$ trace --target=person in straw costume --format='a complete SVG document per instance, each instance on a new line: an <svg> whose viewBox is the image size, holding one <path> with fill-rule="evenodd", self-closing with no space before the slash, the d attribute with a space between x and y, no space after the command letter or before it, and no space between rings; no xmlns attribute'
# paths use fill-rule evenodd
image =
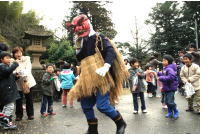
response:
<svg viewBox="0 0 221 135"><path fill-rule="evenodd" d="M78 99L80 100L81 106L86 117L88 124L88 128L87 133L98 134L98 121L94 113L93 107L96 104L98 110L103 113L114 121L116 125L116 134L124 134L127 125L122 116L115 108L114 106L118 101L121 93L123 89L122 86L123 81L127 79L129 75L124 63L122 56L115 46L112 41L111 41L103 35L95 32L92 27L90 21L86 15L81 14L81 15L74 17L71 22L66 22L66 26L69 31L73 32L75 36L76 56L80 64L80 73L79 78L76 84L70 91L68 96L71 98Z"/></svg>

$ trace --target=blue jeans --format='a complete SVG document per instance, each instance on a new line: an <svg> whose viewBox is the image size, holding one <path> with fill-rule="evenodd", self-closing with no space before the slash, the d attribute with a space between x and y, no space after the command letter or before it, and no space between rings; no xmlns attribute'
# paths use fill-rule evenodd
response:
<svg viewBox="0 0 221 135"><path fill-rule="evenodd" d="M141 109L143 110L147 109L146 108L144 97L144 92L140 92L138 93L132 93L133 97L134 110L138 111L139 106L138 105L138 98L137 100L138 96L140 96L141 104Z"/></svg>
<svg viewBox="0 0 221 135"><path fill-rule="evenodd" d="M165 102L168 107L172 108L176 108L175 97L174 98L175 91L167 91L169 92L165 92Z"/></svg>
<svg viewBox="0 0 221 135"><path fill-rule="evenodd" d="M50 96L43 95L42 98L41 104L41 108L40 112L41 114L46 113L46 108L48 113L52 113L53 111L53 98L54 97ZM47 107L47 103L48 105L48 110Z"/></svg>
<svg viewBox="0 0 221 135"><path fill-rule="evenodd" d="M96 93L96 95L93 95L89 97L83 98L81 100L81 106L85 115L86 115L87 120L94 119L96 118L94 112L93 108L96 103L96 105L97 109L101 112L105 114L109 117L113 119L114 118L118 115L118 113L115 109L110 103L109 98L109 93L107 93L104 95L102 95L99 91L99 89Z"/></svg>

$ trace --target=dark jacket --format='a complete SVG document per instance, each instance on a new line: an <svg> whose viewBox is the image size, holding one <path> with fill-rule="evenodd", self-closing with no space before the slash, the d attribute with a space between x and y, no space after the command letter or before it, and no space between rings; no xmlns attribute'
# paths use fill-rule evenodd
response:
<svg viewBox="0 0 221 135"><path fill-rule="evenodd" d="M116 54L114 49L107 38L104 36L100 34L99 36L102 38L102 45L101 42L98 42L98 47L105 62L106 63L110 64L111 66L116 58ZM83 46L80 51L76 56L79 62L83 59L87 57L95 54L95 49L96 45L95 47L96 39L96 34L93 35L89 37L85 38L84 37ZM114 75L112 65L109 71L115 81L115 77Z"/></svg>
<svg viewBox="0 0 221 135"><path fill-rule="evenodd" d="M198 52L192 52L191 54L193 55L193 59L192 62L200 66L200 53Z"/></svg>
<svg viewBox="0 0 221 135"><path fill-rule="evenodd" d="M176 64L169 64L168 66L164 67L163 72L158 72L159 80L162 82L163 86L163 91L176 91L178 86L177 70Z"/></svg>
<svg viewBox="0 0 221 135"><path fill-rule="evenodd" d="M110 43L107 38L106 39L103 35L99 35L102 39L102 46L101 48L101 43L99 41L99 43L98 47L101 53L103 58L104 58L105 63L107 63L111 65L114 61L116 57L116 53L115 53L114 49ZM83 46L80 51L77 55L77 59L80 61L85 58L87 57L95 54L95 46L96 38L96 34L93 35L89 37L85 38L84 39ZM103 47L103 50L102 48L102 47Z"/></svg>
<svg viewBox="0 0 221 135"><path fill-rule="evenodd" d="M145 79L145 75L142 69L136 68L130 68L129 71L130 75L129 80L130 89L132 93L136 93L143 92L146 90L145 87L144 83L143 82L144 77ZM141 76L138 76L138 86L137 84L137 89L134 91L132 91L133 83L134 83L133 80L134 82L134 77L135 77L138 75L135 74L139 72L140 74L141 72Z"/></svg>
<svg viewBox="0 0 221 135"><path fill-rule="evenodd" d="M13 71L19 66L15 61L11 66L1 63L0 64L0 105L5 105L13 102L20 98L17 88L15 80L15 74L14 76Z"/></svg>
<svg viewBox="0 0 221 135"><path fill-rule="evenodd" d="M43 75L42 82L42 94L45 95L49 96L53 96L53 93L55 89L55 85L53 77L54 77L54 75L47 72Z"/></svg>

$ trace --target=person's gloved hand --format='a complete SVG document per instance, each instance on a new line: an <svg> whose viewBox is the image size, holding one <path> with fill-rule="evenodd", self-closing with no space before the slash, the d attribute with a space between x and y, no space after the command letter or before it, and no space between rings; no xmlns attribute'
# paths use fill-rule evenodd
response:
<svg viewBox="0 0 221 135"><path fill-rule="evenodd" d="M109 70L111 66L110 64L106 63L105 62L104 66L96 70L96 73L103 77L104 77Z"/></svg>

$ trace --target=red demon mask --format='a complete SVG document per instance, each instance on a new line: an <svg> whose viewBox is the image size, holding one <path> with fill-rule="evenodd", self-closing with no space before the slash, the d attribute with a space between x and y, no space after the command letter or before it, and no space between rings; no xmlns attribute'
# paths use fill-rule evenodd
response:
<svg viewBox="0 0 221 135"><path fill-rule="evenodd" d="M89 19L84 15L78 15L80 16L75 16L77 17L73 18L72 22L66 22L66 26L67 26L69 30L71 27L71 31L77 34L79 38L80 37L84 37L88 36L90 32L90 28Z"/></svg>

